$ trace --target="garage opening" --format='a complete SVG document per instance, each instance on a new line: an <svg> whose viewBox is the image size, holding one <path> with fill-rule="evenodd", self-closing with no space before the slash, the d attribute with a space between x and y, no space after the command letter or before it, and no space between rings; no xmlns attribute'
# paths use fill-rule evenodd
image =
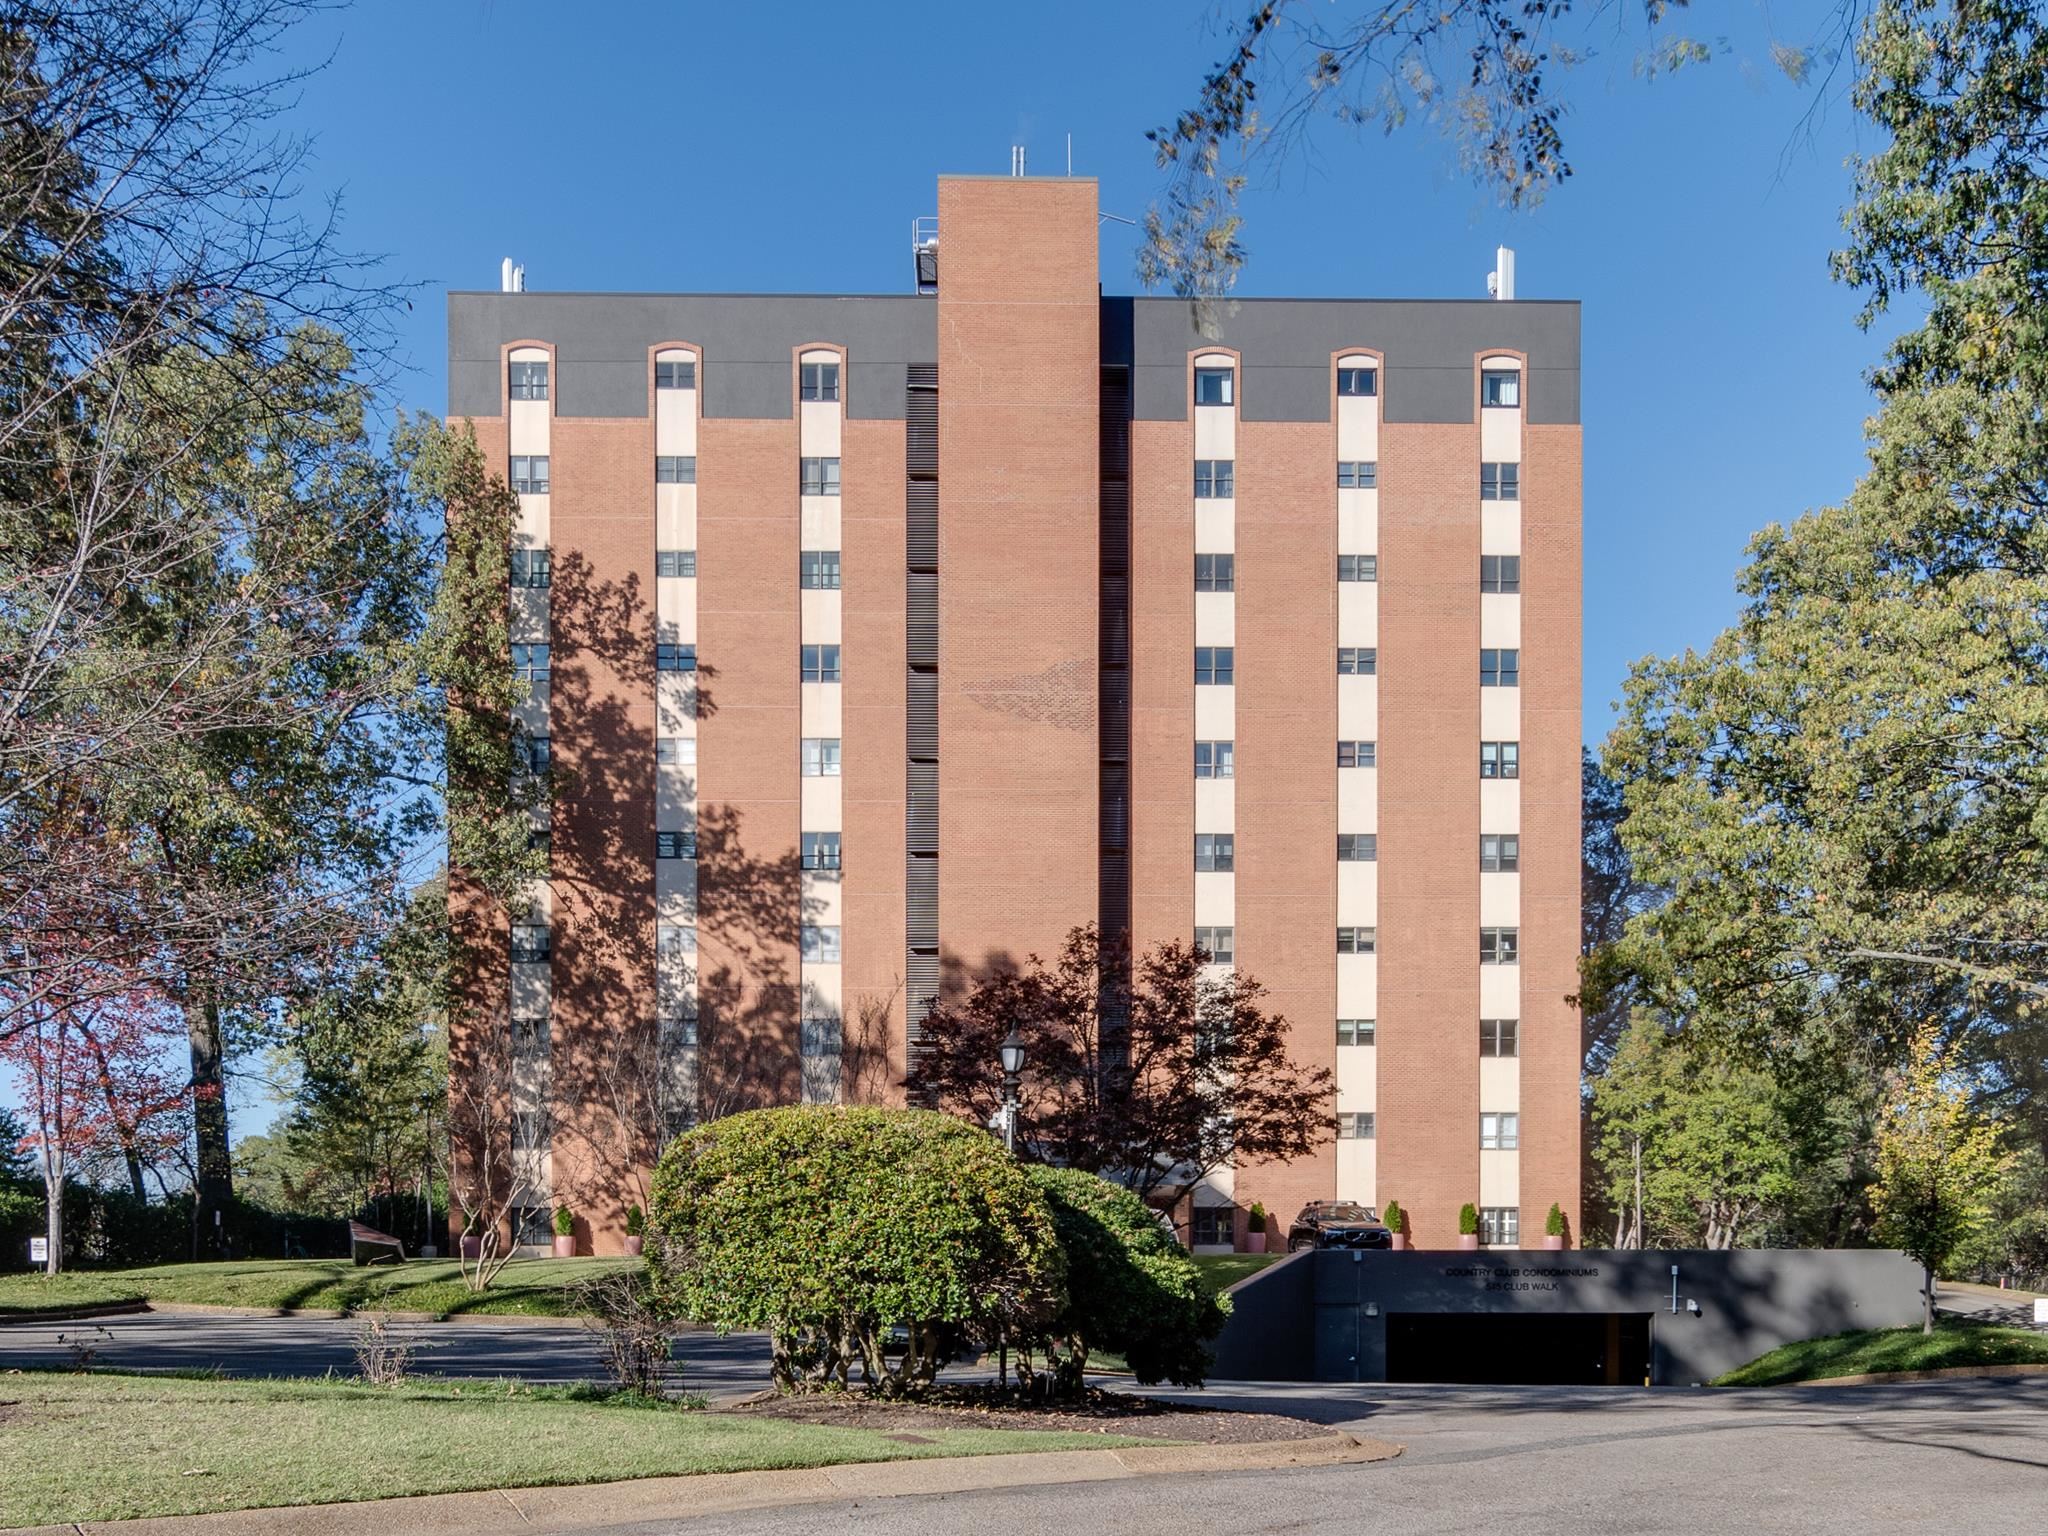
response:
<svg viewBox="0 0 2048 1536"><path fill-rule="evenodd" d="M1525 1385L1643 1385L1648 1378L1650 1359L1650 1314L1395 1314L1389 1314L1387 1379L1392 1382Z"/></svg>

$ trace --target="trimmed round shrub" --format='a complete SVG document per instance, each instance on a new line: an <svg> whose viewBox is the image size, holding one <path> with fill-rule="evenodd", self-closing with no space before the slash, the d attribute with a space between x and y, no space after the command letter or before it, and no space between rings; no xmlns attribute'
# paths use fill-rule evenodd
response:
<svg viewBox="0 0 2048 1536"><path fill-rule="evenodd" d="M752 1111L713 1121L671 1142L652 1177L647 1226L661 1293L680 1316L723 1329L765 1329L773 1336L773 1380L784 1391L846 1387L855 1363L869 1388L893 1395L922 1390L960 1341L992 1339L999 1328L1043 1324L1063 1294L1061 1256L1047 1202L1029 1176L986 1132L933 1111L807 1106Z"/></svg>
<svg viewBox="0 0 2048 1536"><path fill-rule="evenodd" d="M1207 1292L1196 1264L1162 1226L1156 1214L1129 1190L1085 1171L1035 1166L1027 1171L1046 1199L1066 1262L1066 1298L1040 1330L1022 1330L1044 1349L1058 1392L1079 1391L1089 1355L1102 1350L1122 1355L1139 1382L1199 1386L1213 1357L1206 1345L1220 1331L1228 1312L1228 1301Z"/></svg>

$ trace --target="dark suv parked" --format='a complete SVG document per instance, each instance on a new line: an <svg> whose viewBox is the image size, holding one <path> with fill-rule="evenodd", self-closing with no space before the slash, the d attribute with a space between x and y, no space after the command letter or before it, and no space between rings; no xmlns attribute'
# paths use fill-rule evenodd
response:
<svg viewBox="0 0 2048 1536"><path fill-rule="evenodd" d="M1311 1248L1344 1248L1383 1249L1391 1247L1391 1232L1371 1207L1351 1202L1313 1202L1301 1211L1289 1230L1288 1252Z"/></svg>

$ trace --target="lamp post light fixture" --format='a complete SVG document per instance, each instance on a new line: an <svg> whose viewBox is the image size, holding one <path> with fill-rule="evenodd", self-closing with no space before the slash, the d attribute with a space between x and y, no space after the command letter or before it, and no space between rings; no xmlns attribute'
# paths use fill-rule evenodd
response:
<svg viewBox="0 0 2048 1536"><path fill-rule="evenodd" d="M1014 1155L1021 1086L1021 1078L1026 1054L1025 1043L1018 1029L1013 1026L999 1047L999 1060L1003 1075L1003 1127L1006 1150Z"/></svg>

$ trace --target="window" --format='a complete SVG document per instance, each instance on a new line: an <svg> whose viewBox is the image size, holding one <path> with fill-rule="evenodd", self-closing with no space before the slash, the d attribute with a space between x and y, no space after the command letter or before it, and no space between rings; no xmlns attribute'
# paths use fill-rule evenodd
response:
<svg viewBox="0 0 2048 1536"><path fill-rule="evenodd" d="M1234 404L1234 369L1227 367L1198 367L1195 371L1195 401L1196 405L1228 406Z"/></svg>
<svg viewBox="0 0 2048 1536"><path fill-rule="evenodd" d="M1337 840L1337 857L1340 862L1371 862L1377 859L1377 834L1353 833L1339 833Z"/></svg>
<svg viewBox="0 0 2048 1536"><path fill-rule="evenodd" d="M1482 556L1481 593L1517 594L1520 589L1520 556Z"/></svg>
<svg viewBox="0 0 2048 1536"><path fill-rule="evenodd" d="M1481 478L1480 500L1518 501L1519 497L1519 465L1514 463L1482 463Z"/></svg>
<svg viewBox="0 0 2048 1536"><path fill-rule="evenodd" d="M514 643L511 647L511 662L516 675L521 679L530 683L549 681L551 668L551 646L545 643Z"/></svg>
<svg viewBox="0 0 2048 1536"><path fill-rule="evenodd" d="M696 481L696 460L694 456L658 456L656 460L656 483L695 485Z"/></svg>
<svg viewBox="0 0 2048 1536"><path fill-rule="evenodd" d="M1337 764L1339 768L1376 768L1376 743L1371 741L1344 741L1337 744Z"/></svg>
<svg viewBox="0 0 2048 1536"><path fill-rule="evenodd" d="M802 776L841 776L841 738L805 738L802 742Z"/></svg>
<svg viewBox="0 0 2048 1536"><path fill-rule="evenodd" d="M1518 1124L1520 1119L1517 1113L1483 1113L1480 1118L1481 1122L1480 1146L1484 1150L1516 1150L1519 1144Z"/></svg>
<svg viewBox="0 0 2048 1536"><path fill-rule="evenodd" d="M1226 779L1234 777L1234 741L1199 741L1194 744L1195 758L1195 778Z"/></svg>
<svg viewBox="0 0 2048 1536"><path fill-rule="evenodd" d="M1195 587L1198 592L1229 592L1234 590L1234 554L1196 554L1195 559Z"/></svg>
<svg viewBox="0 0 2048 1536"><path fill-rule="evenodd" d="M1339 555L1337 577L1340 582L1376 582L1378 578L1378 564L1376 555Z"/></svg>
<svg viewBox="0 0 2048 1536"><path fill-rule="evenodd" d="M802 833L802 868L812 871L838 871L841 867L841 834L837 832Z"/></svg>
<svg viewBox="0 0 2048 1536"><path fill-rule="evenodd" d="M697 574L697 554L695 550L666 550L657 552L657 576L665 578L694 578Z"/></svg>
<svg viewBox="0 0 2048 1536"><path fill-rule="evenodd" d="M1198 685L1230 686L1234 684L1234 647L1197 647L1195 658L1195 680Z"/></svg>
<svg viewBox="0 0 2048 1536"><path fill-rule="evenodd" d="M1195 834L1195 869L1199 872L1231 872L1234 868L1234 834Z"/></svg>
<svg viewBox="0 0 2048 1536"><path fill-rule="evenodd" d="M1339 396L1368 397L1377 395L1377 366L1357 367L1341 367L1338 371L1337 392Z"/></svg>
<svg viewBox="0 0 2048 1536"><path fill-rule="evenodd" d="M655 365L655 381L657 389L695 389L697 381L696 374L697 364L693 358L665 361L657 361Z"/></svg>
<svg viewBox="0 0 2048 1536"><path fill-rule="evenodd" d="M1228 498L1234 496L1234 460L1196 460L1195 465L1195 496L1199 499Z"/></svg>
<svg viewBox="0 0 2048 1536"><path fill-rule="evenodd" d="M547 548L512 550L510 557L510 586L519 589L545 589L551 586L551 550Z"/></svg>
<svg viewBox="0 0 2048 1536"><path fill-rule="evenodd" d="M1377 461L1339 461L1337 468L1337 483L1339 489L1369 489L1376 488Z"/></svg>
<svg viewBox="0 0 2048 1536"><path fill-rule="evenodd" d="M1375 1114L1371 1112L1350 1112L1337 1114L1337 1135L1339 1139L1373 1139L1376 1133Z"/></svg>
<svg viewBox="0 0 2048 1536"><path fill-rule="evenodd" d="M800 365L800 398L808 402L837 402L840 392L840 363L834 362L806 362Z"/></svg>
<svg viewBox="0 0 2048 1536"><path fill-rule="evenodd" d="M1517 779L1519 775L1519 742L1481 742L1480 775L1483 779Z"/></svg>
<svg viewBox="0 0 2048 1536"><path fill-rule="evenodd" d="M509 946L510 961L517 963L543 963L551 959L550 930L545 923L524 922L511 924Z"/></svg>
<svg viewBox="0 0 2048 1536"><path fill-rule="evenodd" d="M1337 931L1337 952L1341 955L1368 955L1376 953L1376 927L1339 927Z"/></svg>
<svg viewBox="0 0 2048 1536"><path fill-rule="evenodd" d="M1485 964L1497 964L1508 965L1518 964L1518 928L1481 928L1480 933L1480 963Z"/></svg>
<svg viewBox="0 0 2048 1536"><path fill-rule="evenodd" d="M1195 945L1207 953L1211 962L1217 964L1234 964L1234 927L1198 927L1195 931Z"/></svg>
<svg viewBox="0 0 2048 1536"><path fill-rule="evenodd" d="M550 1020L546 1014L534 1015L515 1015L510 1020L509 1027L512 1046L515 1055L521 1057L545 1056L549 1048Z"/></svg>
<svg viewBox="0 0 2048 1536"><path fill-rule="evenodd" d="M545 401L549 398L548 381L549 364L545 361L511 361L509 365L509 386L510 398L515 401Z"/></svg>
<svg viewBox="0 0 2048 1536"><path fill-rule="evenodd" d="M1513 1058L1519 1055L1519 1020L1481 1020L1480 1025L1480 1053L1481 1057Z"/></svg>
<svg viewBox="0 0 2048 1536"><path fill-rule="evenodd" d="M1483 1245L1516 1245L1519 1241L1519 1209L1510 1207L1485 1207L1480 1210L1480 1234Z"/></svg>
<svg viewBox="0 0 2048 1536"><path fill-rule="evenodd" d="M694 1013L673 1015L659 1021L660 1043L665 1049L693 1049L699 1044L699 1017Z"/></svg>
<svg viewBox="0 0 2048 1536"><path fill-rule="evenodd" d="M551 827L533 827L528 830L527 845L529 851L547 854L551 853Z"/></svg>
<svg viewBox="0 0 2048 1536"><path fill-rule="evenodd" d="M808 683L841 683L840 645L806 645L801 647L801 681Z"/></svg>
<svg viewBox="0 0 2048 1536"><path fill-rule="evenodd" d="M800 556L800 585L803 589L818 590L837 590L841 588L841 563L839 550L823 551L801 551Z"/></svg>
<svg viewBox="0 0 2048 1536"><path fill-rule="evenodd" d="M657 837L656 859L669 860L695 860L697 856L696 838L693 831L658 831Z"/></svg>
<svg viewBox="0 0 2048 1536"><path fill-rule="evenodd" d="M1195 1207L1191 1213L1191 1245L1200 1247L1235 1246L1235 1208L1230 1206L1220 1207Z"/></svg>
<svg viewBox="0 0 2048 1536"><path fill-rule="evenodd" d="M837 925L825 926L806 924L800 928L800 956L805 963L824 964L835 964L841 961L841 928Z"/></svg>
<svg viewBox="0 0 2048 1536"><path fill-rule="evenodd" d="M1519 865L1519 837L1515 835L1482 834L1480 838L1480 868L1482 872L1517 872Z"/></svg>
<svg viewBox="0 0 2048 1536"><path fill-rule="evenodd" d="M546 456L513 456L510 460L511 489L517 494L545 494L549 492L550 459Z"/></svg>
<svg viewBox="0 0 2048 1536"><path fill-rule="evenodd" d="M697 742L695 737L662 737L657 739L656 748L657 763L663 765L694 766L697 760Z"/></svg>
<svg viewBox="0 0 2048 1536"><path fill-rule="evenodd" d="M1481 649L1480 683L1482 687L1517 687L1519 682L1519 651L1515 649Z"/></svg>
<svg viewBox="0 0 2048 1536"><path fill-rule="evenodd" d="M1339 675L1376 675L1376 648L1367 647L1363 648L1343 647L1337 651L1337 670Z"/></svg>
<svg viewBox="0 0 2048 1536"><path fill-rule="evenodd" d="M668 672L695 672L697 668L696 646L692 644L657 644L657 670Z"/></svg>
<svg viewBox="0 0 2048 1536"><path fill-rule="evenodd" d="M1376 1030L1376 1021L1369 1019L1338 1019L1337 1024L1337 1045L1342 1046L1370 1046L1375 1044Z"/></svg>
<svg viewBox="0 0 2048 1536"><path fill-rule="evenodd" d="M840 458L806 457L801 460L801 494L808 496L840 496Z"/></svg>
<svg viewBox="0 0 2048 1536"><path fill-rule="evenodd" d="M551 764L551 748L550 737L543 735L519 735L514 738L514 747L519 760L517 766L520 771L534 775L546 774Z"/></svg>
<svg viewBox="0 0 2048 1536"><path fill-rule="evenodd" d="M842 1021L836 1016L803 1018L800 1022L800 1053L807 1058L837 1056L842 1053L843 1035Z"/></svg>
<svg viewBox="0 0 2048 1536"><path fill-rule="evenodd" d="M678 959L695 954L697 950L697 932L693 925L658 923L656 952L659 958Z"/></svg>
<svg viewBox="0 0 2048 1536"><path fill-rule="evenodd" d="M1518 370L1504 369L1496 370L1482 370L1482 406L1512 408L1520 406L1520 375Z"/></svg>

